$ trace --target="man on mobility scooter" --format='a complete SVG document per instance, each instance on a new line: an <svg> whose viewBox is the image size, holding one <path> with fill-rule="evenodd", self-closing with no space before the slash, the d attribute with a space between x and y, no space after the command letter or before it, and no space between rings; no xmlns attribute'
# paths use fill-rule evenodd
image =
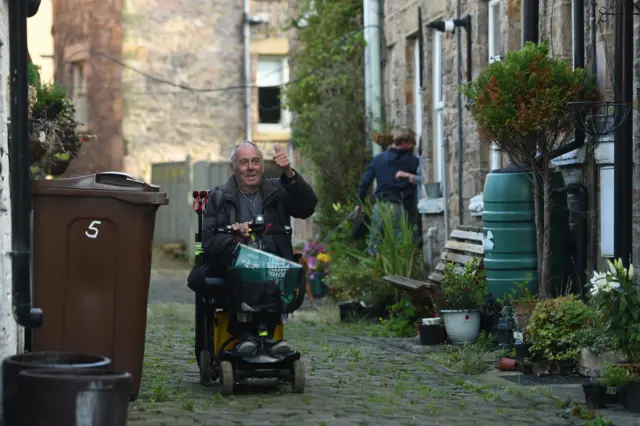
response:
<svg viewBox="0 0 640 426"><path fill-rule="evenodd" d="M201 372L201 382L206 383L209 374L213 380L220 377L224 393L231 393L236 380L245 377L274 377L290 363L299 364L299 353L293 352L287 342L278 339L282 334L282 315L295 311L304 301L306 278L303 272L293 276L299 283L293 298L280 303L283 309L267 308L267 301L273 288L273 280L257 285L243 285L242 274L252 273L247 257L259 255L260 251L271 254L284 261L297 262L292 246L290 222L291 217L306 219L314 213L318 199L312 189L291 166L288 155L276 146L273 161L283 171L279 179L264 178L264 157L258 146L249 141L243 141L233 149L230 159L230 178L225 184L210 191L202 201L205 208L196 211L201 215L203 211L201 232L202 252L199 273L190 275L189 285L196 293L196 352ZM222 309L228 311L228 315L207 312L207 306L200 293L206 293L205 299L222 299L219 295L211 296L212 289L208 288L204 292L199 283L220 288L212 291L226 293L225 297L231 299L231 304ZM213 337L214 343L209 342L210 334L221 334L224 327L226 341L220 344L220 335ZM212 333L206 325L210 320L202 321L207 316L214 324ZM222 310L213 300L213 312ZM260 293L253 299L246 291ZM209 278L195 277L204 273ZM270 268L269 275L278 271ZM235 296L243 292L240 300ZM257 249L252 255L252 247ZM240 261L246 263L238 267Z"/></svg>

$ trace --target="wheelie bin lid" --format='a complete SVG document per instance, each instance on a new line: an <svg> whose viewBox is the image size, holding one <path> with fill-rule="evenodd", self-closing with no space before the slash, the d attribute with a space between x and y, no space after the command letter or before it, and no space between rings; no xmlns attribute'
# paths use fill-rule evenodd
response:
<svg viewBox="0 0 640 426"><path fill-rule="evenodd" d="M125 173L117 172L106 172L67 178L47 180L36 180L31 182L31 195L52 195L90 197L112 198L131 203L140 204L167 205L169 201L165 192L159 192L160 187L137 179Z"/></svg>

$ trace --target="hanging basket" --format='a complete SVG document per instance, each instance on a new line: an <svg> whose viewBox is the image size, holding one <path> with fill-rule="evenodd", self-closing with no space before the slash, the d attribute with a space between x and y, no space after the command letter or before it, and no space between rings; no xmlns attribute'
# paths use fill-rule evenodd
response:
<svg viewBox="0 0 640 426"><path fill-rule="evenodd" d="M377 144L383 147L385 147L389 146L393 144L393 136L391 133L379 132L374 132L371 136L372 140Z"/></svg>
<svg viewBox="0 0 640 426"><path fill-rule="evenodd" d="M40 161L46 153L46 147L36 139L32 138L29 141L30 164L32 164Z"/></svg>
<svg viewBox="0 0 640 426"><path fill-rule="evenodd" d="M48 168L47 173L53 176L59 176L63 174L67 169L70 163L70 160L65 160L57 159L53 161L53 163Z"/></svg>
<svg viewBox="0 0 640 426"><path fill-rule="evenodd" d="M632 107L632 103L622 102L598 101L583 101L581 102L572 102L568 104L573 108L576 119L577 127L589 135L597 137L605 136L615 131L624 124L625 120L629 117Z"/></svg>

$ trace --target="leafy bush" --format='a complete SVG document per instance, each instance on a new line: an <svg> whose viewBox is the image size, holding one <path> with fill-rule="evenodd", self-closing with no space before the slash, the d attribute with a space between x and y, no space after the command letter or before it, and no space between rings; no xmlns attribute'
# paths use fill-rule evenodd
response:
<svg viewBox="0 0 640 426"><path fill-rule="evenodd" d="M607 330L596 323L586 323L584 327L576 332L574 336L575 341L579 348L583 349L587 349L596 355L601 355L616 349L616 342L615 337L610 334Z"/></svg>
<svg viewBox="0 0 640 426"><path fill-rule="evenodd" d="M441 283L442 290L441 291L439 307L442 309L453 310L478 310L482 308L486 300L488 292L485 279L484 270L479 268L480 258L477 257L463 266L460 266L453 262L449 262L445 263L444 276Z"/></svg>
<svg viewBox="0 0 640 426"><path fill-rule="evenodd" d="M314 187L319 199L315 221L324 236L344 219L333 210L334 203L348 204L357 189L367 162L366 137L366 117L364 97L364 38L362 22L362 1L350 0L335 2L304 0L296 0L295 9L307 20L304 27L293 21L299 48L291 54L293 84L288 85L284 92L284 101L290 111L297 115L292 125L293 140L306 160L311 161L314 174Z"/></svg>
<svg viewBox="0 0 640 426"><path fill-rule="evenodd" d="M547 299L538 303L528 323L527 332L532 345L531 350L535 355L550 361L571 360L576 360L580 347L575 335L579 331L587 324L593 322L593 312L579 299L574 295L570 295L553 299Z"/></svg>

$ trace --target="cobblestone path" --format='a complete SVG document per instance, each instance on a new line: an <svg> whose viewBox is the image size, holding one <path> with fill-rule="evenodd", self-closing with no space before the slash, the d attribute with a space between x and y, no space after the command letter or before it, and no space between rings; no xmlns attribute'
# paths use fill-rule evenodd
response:
<svg viewBox="0 0 640 426"><path fill-rule="evenodd" d="M151 290L143 382L140 396L130 407L130 426L155 425L317 425L506 425L565 425L574 423L548 392L506 384L491 384L455 373L430 360L423 354L408 351L399 339L385 339L360 336L356 327L340 324L337 320L337 309L323 307L321 313L299 310L286 327L286 338L303 354L308 384L304 394L292 394L289 385L282 385L266 380L252 382L250 386L240 387L232 397L222 397L217 382L205 388L198 381L198 370L193 353L193 297L181 276L154 278Z"/></svg>

